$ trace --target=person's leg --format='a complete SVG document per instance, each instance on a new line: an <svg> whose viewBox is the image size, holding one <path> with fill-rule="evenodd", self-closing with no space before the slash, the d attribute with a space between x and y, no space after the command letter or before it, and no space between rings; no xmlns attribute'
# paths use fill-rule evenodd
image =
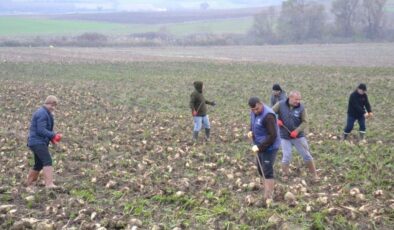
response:
<svg viewBox="0 0 394 230"><path fill-rule="evenodd" d="M38 177L40 172L43 167L42 163L41 162L35 152L35 148L34 147L30 149L33 151L34 161L35 162L33 168L29 170L28 177L27 176L26 186L31 186L36 180L37 182Z"/></svg>
<svg viewBox="0 0 394 230"><path fill-rule="evenodd" d="M202 122L202 117L200 116L195 116L193 117L194 123L193 136L193 140L195 143L198 139L198 135L200 130L201 130Z"/></svg>
<svg viewBox="0 0 394 230"><path fill-rule="evenodd" d="M363 115L362 117L358 119L359 129L360 139L363 140L364 140L366 131L365 117Z"/></svg>
<svg viewBox="0 0 394 230"><path fill-rule="evenodd" d="M202 122L204 126L205 130L205 140L208 141L209 141L210 135L210 124L208 115L206 115L205 117L204 115Z"/></svg>
<svg viewBox="0 0 394 230"><path fill-rule="evenodd" d="M281 145L283 154L282 159L282 168L283 178L286 179L288 178L289 174L289 166L292 159L292 145L290 140L284 139L282 137L281 141Z"/></svg>
<svg viewBox="0 0 394 230"><path fill-rule="evenodd" d="M273 167L276 157L276 151L272 151L274 152L268 152L260 153L258 154L262 168L264 177L264 201L266 201L269 199L273 199L274 184L274 171Z"/></svg>
<svg viewBox="0 0 394 230"><path fill-rule="evenodd" d="M308 143L306 138L305 137L301 137L293 140L293 143L296 149L303 159L309 171L312 175L314 180L318 180L319 179L317 174L313 158L311 155Z"/></svg>
<svg viewBox="0 0 394 230"><path fill-rule="evenodd" d="M348 115L347 118L346 127L344 129L343 140L346 140L348 136L352 130L354 125L354 123L356 119Z"/></svg>
<svg viewBox="0 0 394 230"><path fill-rule="evenodd" d="M57 187L53 182L53 174L52 159L48 149L48 146L44 145L40 145L36 153L43 166L43 173L44 177L45 185L47 188L52 188Z"/></svg>

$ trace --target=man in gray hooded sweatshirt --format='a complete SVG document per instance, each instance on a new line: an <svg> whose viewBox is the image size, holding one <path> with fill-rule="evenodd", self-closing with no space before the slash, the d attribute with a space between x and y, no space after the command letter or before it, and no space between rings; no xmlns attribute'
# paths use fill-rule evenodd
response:
<svg viewBox="0 0 394 230"><path fill-rule="evenodd" d="M195 89L192 93L190 97L190 107L192 111L192 114L194 122L193 137L193 141L196 142L198 138L199 131L201 130L202 126L203 125L204 125L205 131L205 137L206 141L209 141L210 135L210 125L209 118L207 114L207 108L206 104L208 104L214 106L217 104L213 101L209 101L205 99L203 95L203 91L204 87L203 82L199 81L195 81L193 84Z"/></svg>

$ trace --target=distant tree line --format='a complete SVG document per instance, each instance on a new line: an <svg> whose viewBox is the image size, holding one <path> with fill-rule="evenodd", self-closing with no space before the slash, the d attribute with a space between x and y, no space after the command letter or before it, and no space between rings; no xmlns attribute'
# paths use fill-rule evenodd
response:
<svg viewBox="0 0 394 230"><path fill-rule="evenodd" d="M393 21L387 20L384 9L387 0L334 0L330 9L331 13L320 3L303 0L288 0L283 2L280 10L276 8L271 7L254 16L254 23L250 33L257 43L263 44L319 42L366 40L387 40L394 41Z"/></svg>

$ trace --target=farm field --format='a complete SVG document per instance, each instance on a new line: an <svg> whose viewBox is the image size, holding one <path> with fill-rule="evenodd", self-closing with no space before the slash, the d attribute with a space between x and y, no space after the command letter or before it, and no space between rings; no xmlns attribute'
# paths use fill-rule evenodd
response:
<svg viewBox="0 0 394 230"><path fill-rule="evenodd" d="M126 49L106 48L0 48L0 229L45 226L60 229L131 229L134 225L141 229L258 229L391 229L394 223L393 175L394 171L394 127L392 123L394 111L394 72L392 44L350 44L323 46L307 45L293 46L239 47L131 48ZM299 156L294 152L289 182L282 181L280 169L281 151L275 163L276 182L274 202L270 208L263 208L259 205L263 190L246 135L249 118L248 97L255 95L268 102L272 84L279 82L286 91L294 89L300 90L309 115L308 139L321 179L317 184L310 180ZM32 163L32 156L26 145L27 132L32 113L49 93L56 95L61 99L55 115L55 130L63 132L64 140L57 146L49 146L53 154L56 184L63 188L59 191L46 190L40 184L32 191L25 188L23 182ZM357 142L357 124L349 142L338 141L345 122L348 96L361 81L367 83L369 97L375 117L367 122L367 143ZM205 82L205 98L217 101L217 106L208 108L212 129L212 138L210 142L199 141L196 145L191 145L192 123L188 101L195 79ZM288 204L283 197L288 192L294 193L296 202Z"/></svg>
<svg viewBox="0 0 394 230"><path fill-rule="evenodd" d="M0 18L0 36L5 36L9 37L18 36L51 36L78 35L87 32L93 32L102 33L108 35L126 35L135 33L158 32L164 29L168 32L177 36L184 36L189 34L198 33L246 33L251 27L253 23L253 17L230 18L224 19L221 18L209 20L202 20L182 22L147 24L102 22L98 21L76 20L65 20L45 18L40 18L16 17L17 16L9 17L4 16Z"/></svg>

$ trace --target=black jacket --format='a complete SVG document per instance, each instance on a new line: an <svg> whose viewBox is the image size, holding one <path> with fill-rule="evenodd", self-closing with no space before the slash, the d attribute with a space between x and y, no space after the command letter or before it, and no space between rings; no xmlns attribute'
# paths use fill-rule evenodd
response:
<svg viewBox="0 0 394 230"><path fill-rule="evenodd" d="M368 98L367 94L360 95L357 91L356 89L350 96L349 100L348 109L348 115L354 117L354 118L358 118L362 117L365 113L365 108L368 113L371 112L372 112L370 104Z"/></svg>

